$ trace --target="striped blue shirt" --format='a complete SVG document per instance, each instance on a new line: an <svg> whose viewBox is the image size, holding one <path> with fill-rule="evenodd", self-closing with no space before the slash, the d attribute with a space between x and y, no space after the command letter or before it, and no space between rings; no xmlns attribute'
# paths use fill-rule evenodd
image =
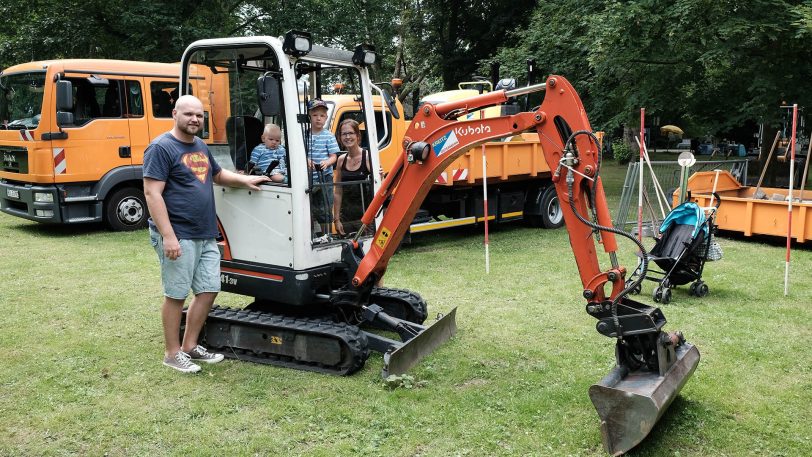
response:
<svg viewBox="0 0 812 457"><path fill-rule="evenodd" d="M275 149L268 149L262 142L252 150L250 160L256 164L256 167L264 173L266 169L272 160L278 160L279 164L271 173L271 175L280 174L287 177L287 170L285 162L286 158L286 152L284 146L280 146Z"/></svg>
<svg viewBox="0 0 812 457"><path fill-rule="evenodd" d="M333 134L325 128L321 132L311 134L310 149L310 160L316 165L332 156L336 155L340 150L337 142ZM325 182L332 182L333 165L323 171ZM319 173L317 169L313 173L313 182L319 182Z"/></svg>

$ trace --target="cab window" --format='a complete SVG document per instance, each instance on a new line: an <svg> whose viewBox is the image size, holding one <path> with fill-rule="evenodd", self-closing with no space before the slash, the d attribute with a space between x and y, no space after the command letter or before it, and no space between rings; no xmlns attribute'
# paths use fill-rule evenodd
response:
<svg viewBox="0 0 812 457"><path fill-rule="evenodd" d="M74 125L81 126L97 118L119 118L123 117L121 94L123 85L123 80L108 79L91 76L84 78L65 78L72 82L74 105L73 109L74 119Z"/></svg>
<svg viewBox="0 0 812 457"><path fill-rule="evenodd" d="M175 102L178 97L178 82L150 82L150 91L152 102L152 113L155 118L171 118Z"/></svg>

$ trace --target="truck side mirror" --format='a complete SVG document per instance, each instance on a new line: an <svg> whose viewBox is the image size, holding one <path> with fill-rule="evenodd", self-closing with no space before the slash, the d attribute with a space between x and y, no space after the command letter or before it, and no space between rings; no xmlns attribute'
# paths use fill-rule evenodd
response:
<svg viewBox="0 0 812 457"><path fill-rule="evenodd" d="M259 77L257 81L257 93L260 110L263 116L275 116L280 115L281 107L279 81L276 77L266 72L264 75Z"/></svg>
<svg viewBox="0 0 812 457"><path fill-rule="evenodd" d="M74 123L73 105L73 98L72 81L60 80L56 82L56 121L58 126L71 125Z"/></svg>
<svg viewBox="0 0 812 457"><path fill-rule="evenodd" d="M392 115L396 119L400 119L400 114L394 99L390 94L385 91L382 91L383 96L389 110Z"/></svg>

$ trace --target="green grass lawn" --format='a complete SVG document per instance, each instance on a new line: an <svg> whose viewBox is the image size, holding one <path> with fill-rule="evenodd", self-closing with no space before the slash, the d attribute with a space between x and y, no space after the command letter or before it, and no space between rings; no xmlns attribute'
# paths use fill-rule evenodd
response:
<svg viewBox="0 0 812 457"><path fill-rule="evenodd" d="M0 428L0 455L93 455L514 456L603 455L598 419L586 392L614 364L613 341L599 335L586 311L566 231L529 229L514 223L491 234L491 274L485 275L481 231L473 229L418 235L391 260L385 284L415 290L428 299L431 316L457 307L458 335L410 371L422 387L387 389L380 379L381 357L374 353L362 371L350 377L335 377L229 360L188 377L161 366L162 342L159 309L161 290L157 262L146 232L113 233L94 227L48 227L0 214ZM662 306L672 330L681 329L703 354L697 371L647 440L630 454L638 456L812 455L812 358L809 351L812 293L807 276L812 269L812 251L807 247L793 250L790 296L783 296L784 246L751 240L721 238L725 259L708 264L704 277L712 293L703 299L689 296L685 287L675 289L671 304ZM622 242L621 264L636 265L632 243ZM623 183L624 168L606 165L607 182ZM240 307L246 299L223 293L217 304ZM649 303L653 283L646 281L640 300ZM610 198L617 202L617 187L609 186Z"/></svg>

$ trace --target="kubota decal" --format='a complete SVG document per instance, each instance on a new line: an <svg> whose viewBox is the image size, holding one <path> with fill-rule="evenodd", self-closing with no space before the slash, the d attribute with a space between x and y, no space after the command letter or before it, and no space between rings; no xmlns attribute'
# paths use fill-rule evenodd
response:
<svg viewBox="0 0 812 457"><path fill-rule="evenodd" d="M447 133L442 137L438 139L432 143L432 148L434 151L436 156L438 157L447 152L451 148L459 144L457 136L453 130Z"/></svg>
<svg viewBox="0 0 812 457"><path fill-rule="evenodd" d="M208 159L208 155L201 152L193 152L182 155L181 162L192 171L199 181L206 183L208 173L210 165Z"/></svg>
<svg viewBox="0 0 812 457"><path fill-rule="evenodd" d="M64 148L52 148L53 157L54 173L55 175L62 174L66 174L66 159L65 155Z"/></svg>
<svg viewBox="0 0 812 457"><path fill-rule="evenodd" d="M384 249L390 237L391 233L386 227L382 227L381 232L375 240L375 244L379 246L379 248Z"/></svg>
<svg viewBox="0 0 812 457"><path fill-rule="evenodd" d="M455 134L460 137L468 135L479 135L489 133L491 133L491 127L487 125L480 124L479 126L473 127L474 126L458 127L454 129Z"/></svg>

